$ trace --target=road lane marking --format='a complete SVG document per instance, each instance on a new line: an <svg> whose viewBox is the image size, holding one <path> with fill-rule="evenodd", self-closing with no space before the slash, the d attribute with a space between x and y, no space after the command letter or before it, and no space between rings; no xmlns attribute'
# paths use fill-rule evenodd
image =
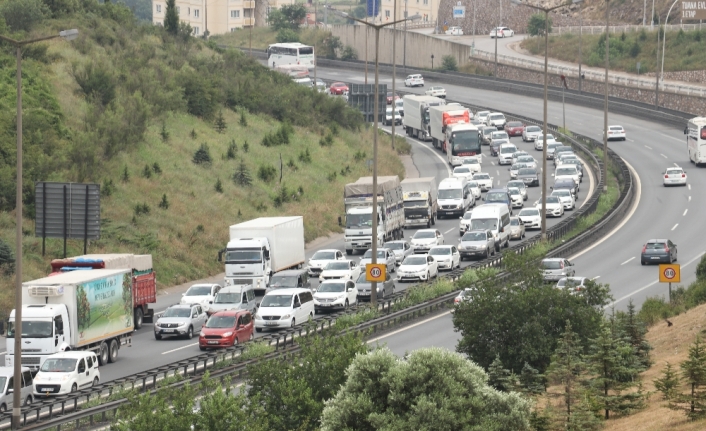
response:
<svg viewBox="0 0 706 431"><path fill-rule="evenodd" d="M625 225L631 218L635 212L639 204L641 197L641 181L635 170L627 161L623 160L635 178L636 192L635 200L631 209L623 221L604 237L586 249L568 258L570 260L574 260L584 254L601 244L613 235Z"/></svg>
<svg viewBox="0 0 706 431"><path fill-rule="evenodd" d="M170 353L172 353L177 351L195 346L196 346L200 343L196 342L198 343L194 343L177 348L164 352L161 354L164 355Z"/></svg>
<svg viewBox="0 0 706 431"><path fill-rule="evenodd" d="M652 148L646 145L644 145L647 149L652 150Z"/></svg>
<svg viewBox="0 0 706 431"><path fill-rule="evenodd" d="M633 257L632 257L624 262L620 264L622 265L621 266L626 264L635 259L634 255Z"/></svg>
<svg viewBox="0 0 706 431"><path fill-rule="evenodd" d="M435 151L423 143L423 142L413 138L410 138L412 141L418 144L418 146L430 152L441 161L444 166L446 167L449 177L453 176L452 175L452 170L449 168L448 161L443 158Z"/></svg>
<svg viewBox="0 0 706 431"><path fill-rule="evenodd" d="M454 229L455 231L455 228L451 228L453 229L450 229L444 232L446 234L447 234L453 231Z"/></svg>
<svg viewBox="0 0 706 431"><path fill-rule="evenodd" d="M687 184L688 189L691 190L691 185L689 184Z"/></svg>
<svg viewBox="0 0 706 431"><path fill-rule="evenodd" d="M604 306L604 309L608 309L614 306L619 302L629 298L638 293L649 288L650 287L660 282L656 280L616 300L610 304ZM690 265L694 262L700 259L702 255L706 254L706 251L700 253L694 258L681 266L681 269Z"/></svg>
<svg viewBox="0 0 706 431"><path fill-rule="evenodd" d="M671 230L673 231L678 227L679 223L678 223L674 225Z"/></svg>
<svg viewBox="0 0 706 431"><path fill-rule="evenodd" d="M666 159L669 158L667 156L661 153L659 154Z"/></svg>
<svg viewBox="0 0 706 431"><path fill-rule="evenodd" d="M366 342L369 344L380 340L397 334L413 328L424 324L450 314L452 311L448 311L441 314L424 320L411 325L389 333L383 335L369 340Z"/></svg>
<svg viewBox="0 0 706 431"><path fill-rule="evenodd" d="M593 281L594 281L600 278L600 276L596 276L591 279Z"/></svg>
<svg viewBox="0 0 706 431"><path fill-rule="evenodd" d="M495 166L494 165L496 164L492 161L491 160L491 165Z"/></svg>
<svg viewBox="0 0 706 431"><path fill-rule="evenodd" d="M683 212L683 216L687 216L686 215L688 211L688 209L685 209L684 214Z"/></svg>
<svg viewBox="0 0 706 431"><path fill-rule="evenodd" d="M684 142L682 139L678 139L672 136L664 135L666 134L658 133L661 135L667 138L672 139L681 143L685 143Z"/></svg>
<svg viewBox="0 0 706 431"><path fill-rule="evenodd" d="M634 140L627 138L625 139L630 142L636 142Z"/></svg>
<svg viewBox="0 0 706 431"><path fill-rule="evenodd" d="M673 164L675 167L679 167L679 166L677 163L673 163Z"/></svg>
<svg viewBox="0 0 706 431"><path fill-rule="evenodd" d="M691 199L691 196L688 196L688 200L690 203Z"/></svg>

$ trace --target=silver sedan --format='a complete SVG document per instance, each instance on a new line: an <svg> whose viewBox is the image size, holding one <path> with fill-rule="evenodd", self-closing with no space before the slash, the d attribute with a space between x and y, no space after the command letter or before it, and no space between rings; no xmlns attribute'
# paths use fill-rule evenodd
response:
<svg viewBox="0 0 706 431"><path fill-rule="evenodd" d="M390 241L383 244L383 248L387 248L393 252L395 256L396 264L400 265L404 258L409 255L413 254L413 249L407 241L401 240L397 240L395 241Z"/></svg>

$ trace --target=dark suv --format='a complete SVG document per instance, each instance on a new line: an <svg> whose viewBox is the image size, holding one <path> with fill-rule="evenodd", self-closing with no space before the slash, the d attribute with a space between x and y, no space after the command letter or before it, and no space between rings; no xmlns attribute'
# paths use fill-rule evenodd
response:
<svg viewBox="0 0 706 431"><path fill-rule="evenodd" d="M501 203L506 204L511 215L513 214L512 209L512 201L509 192L506 188L498 188L496 189L490 189L483 198L486 204L497 203Z"/></svg>
<svg viewBox="0 0 706 431"><path fill-rule="evenodd" d="M551 190L570 190L575 199L578 197L578 185L573 179L569 178L565 178L556 180Z"/></svg>

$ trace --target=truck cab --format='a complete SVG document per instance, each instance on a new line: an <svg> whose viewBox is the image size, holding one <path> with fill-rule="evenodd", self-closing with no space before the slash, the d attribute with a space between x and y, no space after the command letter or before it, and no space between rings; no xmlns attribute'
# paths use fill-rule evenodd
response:
<svg viewBox="0 0 706 431"><path fill-rule="evenodd" d="M358 250L365 251L372 247L372 206L355 206L347 209L346 214L345 239L345 246L348 256ZM385 231L381 215L382 209L378 208L378 246L382 245Z"/></svg>
<svg viewBox="0 0 706 431"><path fill-rule="evenodd" d="M22 357L22 365L30 368L33 372L37 371L48 356L63 351L70 347L71 342L70 338L68 309L65 304L34 304L22 306L22 338L23 342ZM14 366L15 313L13 309L9 318L7 332L7 353L5 357L5 366L10 367Z"/></svg>
<svg viewBox="0 0 706 431"><path fill-rule="evenodd" d="M225 261L225 286L235 285L250 284L257 290L265 290L269 284L271 273L270 245L267 238L242 238L229 241L225 249L220 253Z"/></svg>

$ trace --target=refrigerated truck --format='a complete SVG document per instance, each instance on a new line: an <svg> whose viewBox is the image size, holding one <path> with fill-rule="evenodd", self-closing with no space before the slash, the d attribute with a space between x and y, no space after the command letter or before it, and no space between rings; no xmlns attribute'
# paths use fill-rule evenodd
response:
<svg viewBox="0 0 706 431"><path fill-rule="evenodd" d="M429 121L430 123L429 110L430 106L438 106L446 104L445 100L437 97L422 95L405 95L403 98L403 105L404 109L403 124L407 135L424 141L428 140L430 136Z"/></svg>
<svg viewBox="0 0 706 431"><path fill-rule="evenodd" d="M95 352L101 365L117 361L120 347L131 345L131 337L134 330L132 299L133 284L131 269L96 269L72 271L22 283L22 366L37 371L49 355L69 350L87 350ZM12 310L9 317L6 343L5 365L9 367L14 364L15 322L16 310Z"/></svg>
<svg viewBox="0 0 706 431"><path fill-rule="evenodd" d="M436 181L435 177L425 177L423 178L409 178L402 181L403 199L404 208L405 228L417 226L425 226L429 228L434 225L437 217L438 205L438 193Z"/></svg>

